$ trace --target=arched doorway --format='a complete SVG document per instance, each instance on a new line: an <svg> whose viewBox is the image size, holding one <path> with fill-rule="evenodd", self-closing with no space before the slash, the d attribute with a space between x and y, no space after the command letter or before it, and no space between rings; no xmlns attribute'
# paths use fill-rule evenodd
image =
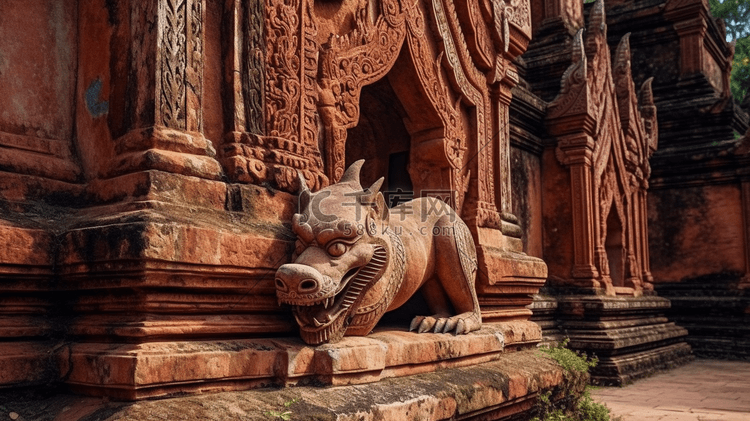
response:
<svg viewBox="0 0 750 421"><path fill-rule="evenodd" d="M360 97L360 119L358 125L348 130L347 136L346 159L347 166L359 159L366 160L361 172L361 184L365 189L380 177L386 177L382 189L390 208L413 197L413 187L408 168L411 138L403 122L406 114L387 77L363 88Z"/></svg>

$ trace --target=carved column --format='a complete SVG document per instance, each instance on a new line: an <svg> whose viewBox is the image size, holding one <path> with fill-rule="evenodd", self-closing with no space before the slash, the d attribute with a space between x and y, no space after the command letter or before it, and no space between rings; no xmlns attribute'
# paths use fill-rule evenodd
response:
<svg viewBox="0 0 750 421"><path fill-rule="evenodd" d="M711 60L711 53L707 50L705 45L709 19L711 19L706 0L670 0L666 3L664 17L675 23L673 27L680 38L680 73L683 77L707 71L706 59ZM719 52L715 51L718 59ZM721 63L722 59L716 62Z"/></svg>
<svg viewBox="0 0 750 421"><path fill-rule="evenodd" d="M513 67L510 65L505 69L504 76L493 92L493 98L496 108L496 131L497 157L498 161L497 188L498 195L497 200L502 222L501 229L504 235L521 238L522 230L517 224L518 220L512 212L512 204L510 150L509 115L509 109L512 98L511 89L518 83L518 75Z"/></svg>
<svg viewBox="0 0 750 421"><path fill-rule="evenodd" d="M564 165L569 166L571 181L571 200L573 216L573 231L574 259L572 273L572 277L586 286L595 287L599 284L596 280L599 276L594 259L595 235L595 216L593 212L595 202L592 189L593 184L592 173L592 159L594 144L594 140L591 136L584 134L578 134L559 138L558 147L564 157L562 161Z"/></svg>
<svg viewBox="0 0 750 421"><path fill-rule="evenodd" d="M222 176L220 166L213 158L215 152L212 143L202 135L203 27L205 0L147 0L130 3L129 17L131 27L129 39L121 41L129 43L128 81L123 97L114 99L124 109L115 123L115 135L121 134L115 141L116 156L108 172L110 177L128 173L153 169L217 180Z"/></svg>

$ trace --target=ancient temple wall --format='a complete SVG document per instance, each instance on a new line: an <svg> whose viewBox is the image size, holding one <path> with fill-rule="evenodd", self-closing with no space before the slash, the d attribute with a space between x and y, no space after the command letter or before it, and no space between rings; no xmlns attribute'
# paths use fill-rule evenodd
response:
<svg viewBox="0 0 750 421"><path fill-rule="evenodd" d="M543 241L544 259L549 269L550 279L562 281L572 277L575 259L574 232L573 197L570 171L561 165L556 155L555 146L546 146L541 159L542 175L542 188L545 193L543 197Z"/></svg>
<svg viewBox="0 0 750 421"><path fill-rule="evenodd" d="M703 277L707 275L724 274L731 278L745 272L745 233L742 228L743 222L741 192L737 184L719 185L687 187L671 189L652 189L649 195L649 237L652 268L655 283L664 282L675 282Z"/></svg>
<svg viewBox="0 0 750 421"><path fill-rule="evenodd" d="M3 96L3 106L0 112L0 144L4 153L0 155L0 166L18 173L52 178L67 182L74 182L79 175L79 169L73 158L74 121L77 42L77 18L76 1L14 1L3 2L0 7L0 90ZM44 160L51 161L45 166Z"/></svg>
<svg viewBox="0 0 750 421"><path fill-rule="evenodd" d="M742 192L746 185L748 158L747 136L748 114L739 107L739 99L732 98L728 88L732 49L725 40L725 32L721 22L713 19L706 0L653 0L635 1L609 0L607 4L610 46L623 34L631 32L633 76L637 83L653 75L654 101L658 111L659 147L651 160L652 170L648 199L649 245L655 287L659 295L671 299L669 316L690 331L688 340L697 356L747 359L748 353L747 309L750 304L745 286L750 272L747 193Z"/></svg>
<svg viewBox="0 0 750 421"><path fill-rule="evenodd" d="M510 157L511 171L513 213L519 218L519 224L523 230L524 234L522 238L523 252L535 257L543 258L543 224L542 165L541 161L544 149L542 142L544 113L546 109L546 103L529 91L526 87L520 86L513 89L513 99L510 105L510 133L511 153Z"/></svg>
<svg viewBox="0 0 750 421"><path fill-rule="evenodd" d="M521 148L513 147L511 151L512 179L514 214L518 216L520 226L524 229L523 246L524 253L536 257L542 258L543 249L542 238L542 207L541 184L541 163L538 155Z"/></svg>
<svg viewBox="0 0 750 421"><path fill-rule="evenodd" d="M57 2L35 1L8 1L1 4L2 22L0 33L2 40L2 54L0 88L6 98L0 117L0 131L5 133L68 142L73 138L73 113L77 42L77 15L74 1ZM38 94L28 95L33 92Z"/></svg>
<svg viewBox="0 0 750 421"><path fill-rule="evenodd" d="M344 166L364 157L363 185L385 175L387 189L417 187L443 192L472 228L480 254L479 304L486 324L501 323L503 331L450 357L459 365L493 359L504 350L498 338L514 349L533 346L541 336L526 307L547 276L541 256L539 134L520 142L515 152L525 178L516 182L527 201L512 206L508 110L518 76L512 59L524 51L531 35L528 2L508 4L440 1L287 1L155 0L24 2L12 1L0 4L0 72L20 76L0 79L0 89L20 106L0 109L0 147L0 191L13 205L0 208L0 239L13 247L0 251L0 293L11 306L0 306L0 331L6 334L0 348L0 386L61 381L76 391L132 399L206 387L246 388L264 384L290 384L319 375L369 378L374 372L416 365L423 371L444 363L443 356L406 351L388 356L388 368L376 364L323 374L293 339L269 347L267 339L298 332L290 308L277 305L274 271L292 257L295 239L290 220L297 209L298 171L314 192L336 180ZM514 209L525 210L527 236L518 225ZM216 371L210 363L218 351L228 362ZM354 351L359 359L371 344L367 340ZM403 349L418 349L422 336ZM61 336L75 338L58 347Z"/></svg>

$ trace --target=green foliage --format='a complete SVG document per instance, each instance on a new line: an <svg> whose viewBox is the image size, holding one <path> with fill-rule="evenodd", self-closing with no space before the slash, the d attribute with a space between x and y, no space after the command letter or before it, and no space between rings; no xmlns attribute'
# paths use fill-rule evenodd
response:
<svg viewBox="0 0 750 421"><path fill-rule="evenodd" d="M742 101L750 88L750 35L749 36L736 40L735 53L730 81L732 93L737 100Z"/></svg>
<svg viewBox="0 0 750 421"><path fill-rule="evenodd" d="M728 37L732 40L743 38L750 36L750 1L746 0L709 0L709 7L714 18L720 18L724 20L726 24Z"/></svg>
<svg viewBox="0 0 750 421"><path fill-rule="evenodd" d="M586 373L591 368L595 367L599 360L595 358L589 359L584 355L582 356L575 352L567 348L569 341L567 337L562 343L554 347L546 347L540 348L540 350L550 356L562 366L567 372Z"/></svg>
<svg viewBox="0 0 750 421"><path fill-rule="evenodd" d="M711 13L714 17L723 19L726 24L728 41L736 41L734 59L732 65L731 82L730 82L732 94L738 101L742 101L747 92L750 87L750 0L709 0L709 5Z"/></svg>
<svg viewBox="0 0 750 421"><path fill-rule="evenodd" d="M291 420L293 415L292 411L287 409L288 410L278 410L280 411L273 410L264 412L265 415L279 420L287 421ZM284 408L288 408L295 403L299 401L299 397L283 403Z"/></svg>
<svg viewBox="0 0 750 421"><path fill-rule="evenodd" d="M540 350L555 360L565 371L565 381L560 392L565 395L556 402L552 398L552 391L540 394L537 406L538 416L531 421L610 421L610 411L605 405L595 402L590 394L591 387L587 385L580 387L582 381L586 382L588 379L587 374L589 369L595 367L598 362L596 358L590 359L567 348L568 338L557 346L540 348Z"/></svg>

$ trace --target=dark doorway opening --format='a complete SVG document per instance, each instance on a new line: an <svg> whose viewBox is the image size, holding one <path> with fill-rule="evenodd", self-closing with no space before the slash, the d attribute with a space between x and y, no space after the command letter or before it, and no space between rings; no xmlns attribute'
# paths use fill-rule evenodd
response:
<svg viewBox="0 0 750 421"><path fill-rule="evenodd" d="M623 232L622 225L617 213L617 210L613 201L606 223L607 229L607 234L605 242L605 247L613 286L619 287L624 286Z"/></svg>
<svg viewBox="0 0 750 421"><path fill-rule="evenodd" d="M405 112L387 78L384 78L362 89L360 103L360 118L357 126L348 130L346 148L346 163L347 167L353 162L360 159L366 160L361 172L361 184L365 189L380 177L386 177L381 189L390 208L413 197L413 186L408 171L411 138L403 122Z"/></svg>

